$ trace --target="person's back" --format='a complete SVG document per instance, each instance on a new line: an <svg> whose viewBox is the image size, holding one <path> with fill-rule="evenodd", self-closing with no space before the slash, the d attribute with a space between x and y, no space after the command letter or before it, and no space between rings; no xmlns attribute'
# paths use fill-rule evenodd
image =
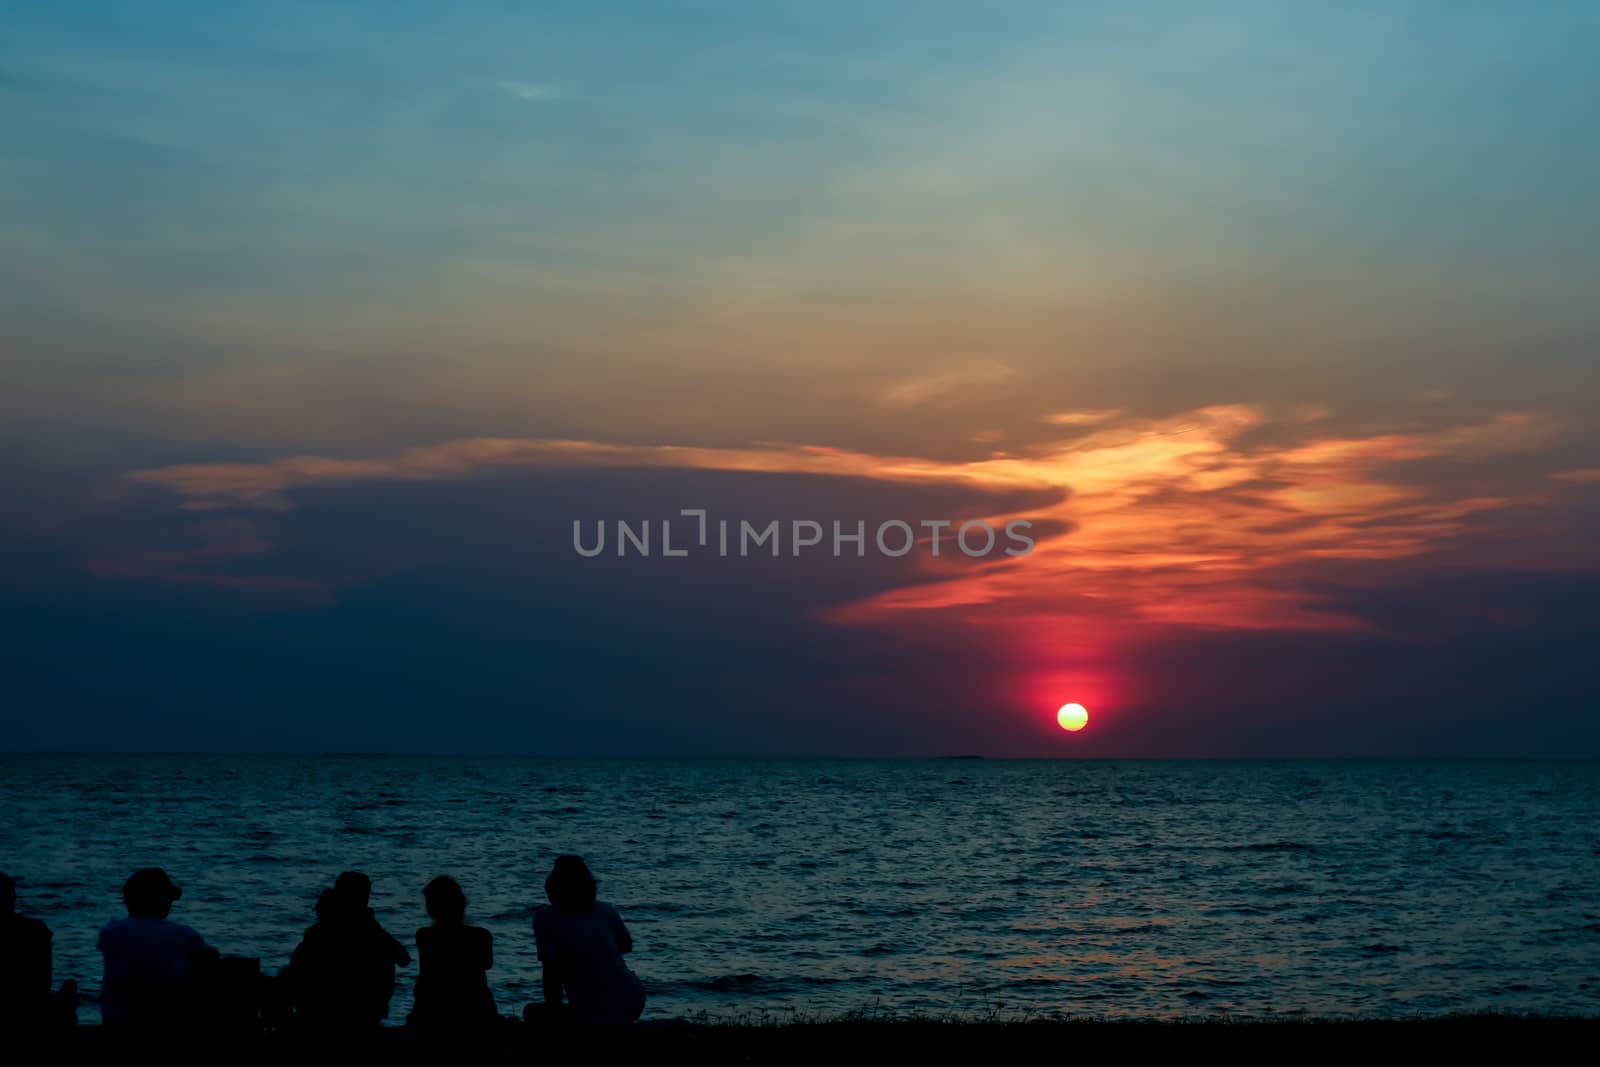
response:
<svg viewBox="0 0 1600 1067"><path fill-rule="evenodd" d="M52 933L43 921L15 913L15 883L9 875L0 874L0 1019L7 1025L37 1023L47 1010L51 995L52 973Z"/></svg>
<svg viewBox="0 0 1600 1067"><path fill-rule="evenodd" d="M182 893L158 867L136 871L123 888L129 917L109 922L100 931L97 947L105 960L101 999L102 1021L107 1024L166 1025L182 1020L189 998L187 979L192 963L199 957L215 954L196 930L167 918L171 905Z"/></svg>
<svg viewBox="0 0 1600 1067"><path fill-rule="evenodd" d="M352 1026L351 1019L364 1017L370 1013L353 1003L353 983L346 969L350 954L343 945L337 921L332 914L332 890L324 890L316 908L319 921L305 930L302 940L294 950L284 974L289 988L289 999L302 1023L318 1027Z"/></svg>
<svg viewBox="0 0 1600 1067"><path fill-rule="evenodd" d="M424 927L416 931L420 963L415 995L414 1022L460 1024L492 1018L497 1012L487 982L487 971L492 965L492 935L484 928L469 925Z"/></svg>
<svg viewBox="0 0 1600 1067"><path fill-rule="evenodd" d="M318 923L308 929L292 956L288 971L295 1008L305 1022L327 1028L364 1028L378 1025L387 1015L394 988L396 967L409 964L410 956L403 946L383 929L367 904L371 885L364 876L348 872L318 901Z"/></svg>
<svg viewBox="0 0 1600 1067"><path fill-rule="evenodd" d="M632 949L631 936L614 906L595 899L596 882L579 857L560 856L545 886L552 903L535 910L533 920L537 952L544 966L545 1003L553 1006L561 1003L563 990L573 1016L587 1024L628 1024L638 1019L646 1002L642 984L625 963L622 956Z"/></svg>
<svg viewBox="0 0 1600 1067"><path fill-rule="evenodd" d="M484 928L464 924L466 899L455 880L442 876L433 880L424 891L428 912L436 922L415 932L420 961L411 1023L424 1026L456 1028L489 1022L496 1016L496 1007L486 980L493 961L492 935Z"/></svg>

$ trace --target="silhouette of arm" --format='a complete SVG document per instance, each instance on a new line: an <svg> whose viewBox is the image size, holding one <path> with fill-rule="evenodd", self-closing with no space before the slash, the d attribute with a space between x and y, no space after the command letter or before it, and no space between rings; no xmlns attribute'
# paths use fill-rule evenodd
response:
<svg viewBox="0 0 1600 1067"><path fill-rule="evenodd" d="M279 972L279 977L287 982L291 990L303 980L306 968L307 948L307 938L303 938L291 953L289 961Z"/></svg>
<svg viewBox="0 0 1600 1067"><path fill-rule="evenodd" d="M34 974L33 984L35 988L46 994L50 993L53 983L53 951L52 942L53 934L47 926L40 922L38 929L39 935L37 939L36 956L32 966Z"/></svg>
<svg viewBox="0 0 1600 1067"><path fill-rule="evenodd" d="M561 973L557 963L558 952L547 925L554 913L544 908L535 910L533 925L537 955L542 963L542 989L545 1004L553 1007L562 1004L563 994Z"/></svg>
<svg viewBox="0 0 1600 1067"><path fill-rule="evenodd" d="M617 949L620 955L632 952L633 944L630 933L620 915L613 908L612 915L615 921L614 932Z"/></svg>
<svg viewBox="0 0 1600 1067"><path fill-rule="evenodd" d="M208 944L198 932L188 929L188 934L183 945L183 952L187 966L191 968L204 965L220 958L220 952L214 947Z"/></svg>
<svg viewBox="0 0 1600 1067"><path fill-rule="evenodd" d="M479 955L478 964L486 972L493 967L493 958L492 935L487 930L483 930L481 939L479 939Z"/></svg>
<svg viewBox="0 0 1600 1067"><path fill-rule="evenodd" d="M374 929L381 935L380 941L385 942L385 950L390 956L395 966L401 967L408 966L412 961L411 955L402 943L380 925L374 916L372 920Z"/></svg>

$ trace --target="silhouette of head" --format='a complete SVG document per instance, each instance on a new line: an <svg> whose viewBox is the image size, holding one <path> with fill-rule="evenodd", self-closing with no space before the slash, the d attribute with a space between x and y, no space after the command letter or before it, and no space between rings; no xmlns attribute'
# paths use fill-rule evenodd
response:
<svg viewBox="0 0 1600 1067"><path fill-rule="evenodd" d="M172 882L164 870L155 867L136 870L126 881L123 888L123 898L130 917L166 918L170 912L172 904L181 897L181 889Z"/></svg>
<svg viewBox="0 0 1600 1067"><path fill-rule="evenodd" d="M464 921L467 900L462 889L455 879L448 876L439 876L432 880L423 890L427 912L436 922L457 923Z"/></svg>
<svg viewBox="0 0 1600 1067"><path fill-rule="evenodd" d="M354 871L348 871L339 875L334 886L334 891L342 899L342 903L352 909L365 909L369 904L371 889L371 879L363 873Z"/></svg>
<svg viewBox="0 0 1600 1067"><path fill-rule="evenodd" d="M597 895L597 882L581 856L573 855L562 855L557 857L550 873L545 882L545 890L550 903L560 911L575 915L588 915L593 911Z"/></svg>
<svg viewBox="0 0 1600 1067"><path fill-rule="evenodd" d="M319 921L325 922L336 917L339 910L337 893L331 889L324 889L320 893L314 908L315 913Z"/></svg>
<svg viewBox="0 0 1600 1067"><path fill-rule="evenodd" d="M15 882L11 876L0 872L0 915L8 915L14 913L16 898Z"/></svg>

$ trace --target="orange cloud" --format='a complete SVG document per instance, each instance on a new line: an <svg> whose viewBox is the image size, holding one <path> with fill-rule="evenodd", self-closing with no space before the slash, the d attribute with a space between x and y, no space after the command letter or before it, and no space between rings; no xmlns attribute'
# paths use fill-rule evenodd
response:
<svg viewBox="0 0 1600 1067"><path fill-rule="evenodd" d="M1036 626L1092 617L1101 629L1153 624L1226 629L1341 629L1361 626L1286 578L1307 565L1326 560L1392 560L1425 554L1464 534L1476 513L1542 502L1536 494L1454 494L1398 480L1389 469L1396 462L1465 454L1476 456L1522 451L1552 439L1558 428L1534 416L1503 415L1484 423L1425 434L1326 437L1289 444L1245 444L1246 436L1274 422L1304 430L1309 422L1294 411L1278 419L1252 406L1219 406L1168 419L1125 421L1024 458L974 465L1015 481L1027 470L1072 492L1038 517L1070 525L1072 533L1042 541L1030 556L991 563L938 582L897 590L845 609L840 617L861 621L952 607L1002 622L1026 617Z"/></svg>
<svg viewBox="0 0 1600 1067"><path fill-rule="evenodd" d="M292 595L302 601L325 602L332 593L325 581L289 577L240 575L228 569L244 560L269 556L275 548L249 521L233 520L203 523L189 532L190 542L182 547L140 551L92 558L86 568L94 574L176 585L200 586Z"/></svg>
<svg viewBox="0 0 1600 1067"><path fill-rule="evenodd" d="M1076 436L1013 454L963 462L854 452L818 446L764 445L735 449L516 438L470 438L369 460L303 456L257 464L188 464L134 472L131 483L173 491L189 508L286 507L295 488L371 480L436 480L504 467L664 467L828 475L962 486L984 491L1055 490L1055 503L1026 515L1040 530L1036 549L1027 556L979 562L958 558L925 559L927 581L841 608L833 616L840 622L879 622L936 612L955 612L968 619L1043 625L1090 618L1105 633L1148 625L1238 629L1340 629L1361 626L1292 580L1296 572L1318 562L1396 560L1435 551L1467 532L1476 515L1544 501L1515 487L1458 492L1406 481L1394 471L1399 462L1523 453L1554 441L1562 427L1538 415L1505 413L1482 423L1411 434L1333 435L1323 425L1324 411L1299 408L1280 412L1248 405L1220 405L1165 418L1135 418L1108 411L1051 415L1047 421L1072 428ZM1562 471L1550 476L1582 483L1589 472ZM996 526L1020 515L992 515Z"/></svg>
<svg viewBox="0 0 1600 1067"><path fill-rule="evenodd" d="M1116 409L1090 409L1059 412L1043 415L1041 421L1047 424L1066 426L1093 425L1109 421L1121 413Z"/></svg>

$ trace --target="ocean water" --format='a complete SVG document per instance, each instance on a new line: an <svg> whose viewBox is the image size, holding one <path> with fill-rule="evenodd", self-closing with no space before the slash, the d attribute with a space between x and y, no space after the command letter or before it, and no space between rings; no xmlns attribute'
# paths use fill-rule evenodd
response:
<svg viewBox="0 0 1600 1067"><path fill-rule="evenodd" d="M419 890L436 873L455 874L470 898L470 917L495 935L494 993L508 1014L537 996L538 972L528 916L555 853L582 852L635 934L633 964L651 994L646 1016L780 1017L870 1011L981 1016L1405 1015L1488 1009L1600 1014L1600 762L548 761L385 758L0 756L0 867L20 878L21 908L54 928L57 978L77 977L91 997L98 988L97 927L120 912L119 885L135 866L163 865L186 890L174 913L227 953L255 956L273 973L289 959L320 889L347 867L369 872L381 921L410 945L425 919ZM404 973L390 1021L404 1020L414 970Z"/></svg>

